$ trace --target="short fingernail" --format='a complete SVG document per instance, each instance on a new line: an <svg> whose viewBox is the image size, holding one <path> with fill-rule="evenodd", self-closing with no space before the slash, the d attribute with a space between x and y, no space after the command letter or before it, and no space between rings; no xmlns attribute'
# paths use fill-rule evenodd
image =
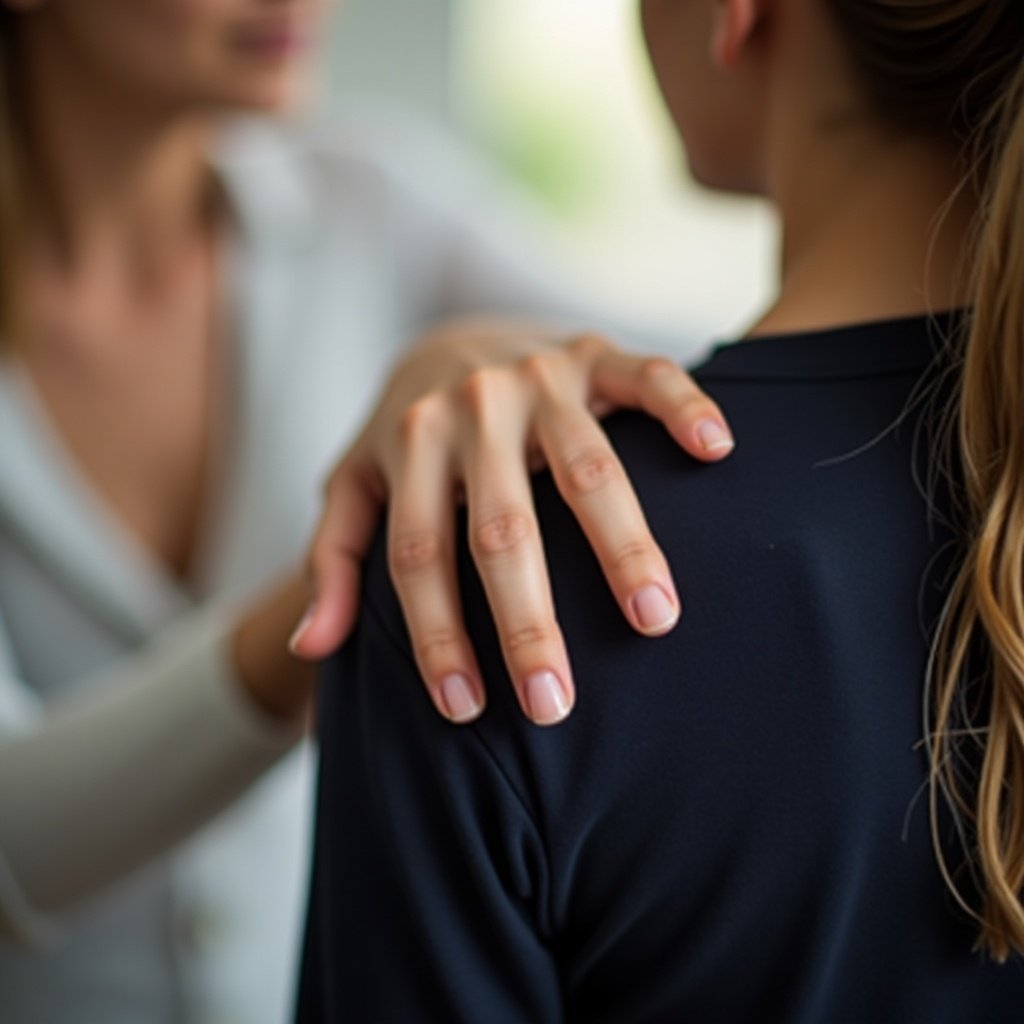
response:
<svg viewBox="0 0 1024 1024"><path fill-rule="evenodd" d="M652 634L666 631L675 624L679 616L678 607L659 585L649 585L635 594L631 600L632 609L638 625L643 632Z"/></svg>
<svg viewBox="0 0 1024 1024"><path fill-rule="evenodd" d="M706 451L723 451L735 447L735 442L729 431L721 424L712 420L706 420L699 423L696 429L697 436L701 444Z"/></svg>
<svg viewBox="0 0 1024 1024"><path fill-rule="evenodd" d="M570 711L570 705L566 697L565 691L558 677L552 671L540 671L527 678L525 688L528 711L531 719L538 725L553 725L565 719Z"/></svg>
<svg viewBox="0 0 1024 1024"><path fill-rule="evenodd" d="M288 642L289 650L294 654L299 643L314 618L316 608L315 603L311 603L307 608L302 618L293 632Z"/></svg>
<svg viewBox="0 0 1024 1024"><path fill-rule="evenodd" d="M468 678L460 674L451 674L444 679L440 685L441 700L445 713L450 720L456 723L465 723L477 718L483 709L481 703L477 700Z"/></svg>

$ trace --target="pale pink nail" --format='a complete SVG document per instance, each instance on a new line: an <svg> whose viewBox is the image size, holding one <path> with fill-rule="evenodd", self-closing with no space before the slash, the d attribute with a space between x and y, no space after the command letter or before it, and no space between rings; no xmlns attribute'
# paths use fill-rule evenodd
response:
<svg viewBox="0 0 1024 1024"><path fill-rule="evenodd" d="M293 632L288 642L288 649L295 655L297 646L310 625L315 615L316 606L314 601L307 608L302 618Z"/></svg>
<svg viewBox="0 0 1024 1024"><path fill-rule="evenodd" d="M479 716L483 709L476 697L468 679L460 674L451 674L444 679L440 685L441 700L447 717L455 723L466 723Z"/></svg>
<svg viewBox="0 0 1024 1024"><path fill-rule="evenodd" d="M525 685L527 706L530 717L537 725L553 725L563 720L569 714L570 706L561 683L553 672L544 670L535 673L528 678Z"/></svg>
<svg viewBox="0 0 1024 1024"><path fill-rule="evenodd" d="M632 609L640 629L645 633L654 634L664 632L674 626L679 616L679 611L677 606L660 586L650 585L635 593L631 602Z"/></svg>
<svg viewBox="0 0 1024 1024"><path fill-rule="evenodd" d="M697 425L696 432L699 440L706 452L721 451L733 448L735 444L733 437L720 423L712 420L706 420Z"/></svg>

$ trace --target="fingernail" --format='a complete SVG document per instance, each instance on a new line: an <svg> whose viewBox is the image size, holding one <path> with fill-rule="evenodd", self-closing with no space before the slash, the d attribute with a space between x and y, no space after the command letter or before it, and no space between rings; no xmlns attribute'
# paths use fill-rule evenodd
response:
<svg viewBox="0 0 1024 1024"><path fill-rule="evenodd" d="M297 646L314 618L315 612L315 603L310 603L300 621L293 632L288 642L288 649L295 655Z"/></svg>
<svg viewBox="0 0 1024 1024"><path fill-rule="evenodd" d="M527 678L525 687L527 705L530 717L537 725L553 725L563 720L569 714L570 706L566 698L565 692L557 676L552 671L540 671Z"/></svg>
<svg viewBox="0 0 1024 1024"><path fill-rule="evenodd" d="M706 420L697 425L696 432L699 440L705 451L720 451L730 449L735 446L735 441L729 432L718 422L711 420Z"/></svg>
<svg viewBox="0 0 1024 1024"><path fill-rule="evenodd" d="M643 632L654 634L666 631L675 624L679 616L678 608L660 586L650 585L635 593L631 602L632 609L639 627Z"/></svg>
<svg viewBox="0 0 1024 1024"><path fill-rule="evenodd" d="M452 674L444 678L440 685L440 694L445 713L452 722L459 723L466 723L479 716L483 709L476 697L467 677L460 674Z"/></svg>

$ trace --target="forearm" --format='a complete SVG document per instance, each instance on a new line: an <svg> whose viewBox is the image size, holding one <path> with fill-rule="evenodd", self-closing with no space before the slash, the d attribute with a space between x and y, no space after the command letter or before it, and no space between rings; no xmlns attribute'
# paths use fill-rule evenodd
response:
<svg viewBox="0 0 1024 1024"><path fill-rule="evenodd" d="M244 683L235 663L236 634L272 613L264 611L238 622L216 611L206 611L173 628L108 674L83 684L79 695L53 710L33 727L0 745L0 923L0 930L12 931L31 941L42 937L34 924L99 891L174 846L231 802L294 743L301 731L302 715L295 712L283 717L266 713L249 694L261 684L259 669ZM251 640L253 652L269 641Z"/></svg>

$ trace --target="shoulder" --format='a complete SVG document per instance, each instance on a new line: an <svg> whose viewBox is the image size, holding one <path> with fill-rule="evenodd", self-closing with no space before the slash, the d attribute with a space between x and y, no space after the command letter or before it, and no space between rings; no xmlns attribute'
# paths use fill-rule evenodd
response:
<svg viewBox="0 0 1024 1024"><path fill-rule="evenodd" d="M497 856L502 878L527 878L539 935L554 936L567 999L587 1017L636 1018L638 996L656 993L666 1006L690 1005L703 992L742 1019L751 990L768 1000L817 969L818 935L805 945L807 906L843 944L854 926L859 942L831 952L868 979L882 949L898 952L903 933L892 927L892 905L946 942L945 926L931 927L941 905L924 814L908 825L908 808L921 784L920 685L927 651L919 620L922 576L935 549L912 471L913 422L893 431L926 360L916 344L901 354L889 344L893 330L815 338L734 350L696 374L725 408L740 441L736 452L720 465L698 465L675 446L656 421L628 412L605 423L680 584L684 615L675 632L655 641L632 634L613 600L585 539L546 472L534 478L534 494L557 606L577 682L578 706L565 724L547 731L528 724L515 703L487 603L464 539L460 541L460 583L466 620L488 687L488 710L474 726L455 730L438 720L422 694L404 695L395 680L415 681L408 646L380 544L367 570L367 616L345 662L349 678L331 680L324 697L351 705L323 719L358 734L363 747L385 743L373 786L417 746L420 760L384 806L415 785L414 810L439 795L462 814L448 832L472 837L480 863ZM747 987L734 985L736 961L765 919L793 939L751 964ZM325 757L340 757L338 742L324 744ZM488 833L497 817L517 825ZM812 965L794 979L793 963ZM925 877L932 889L916 904Z"/></svg>

